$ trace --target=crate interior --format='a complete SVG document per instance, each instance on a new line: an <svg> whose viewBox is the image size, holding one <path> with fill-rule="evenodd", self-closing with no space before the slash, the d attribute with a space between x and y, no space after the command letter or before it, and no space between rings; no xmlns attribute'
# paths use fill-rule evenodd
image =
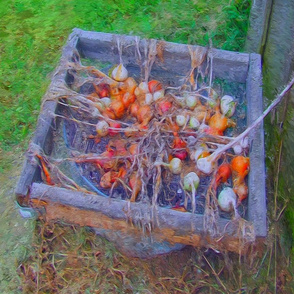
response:
<svg viewBox="0 0 294 294"><path fill-rule="evenodd" d="M54 131L52 131L52 143L45 144L45 153L55 160L60 160L58 167L62 172L80 186L95 193L109 197L125 200L131 196L121 183L112 189L105 189L100 186L101 173L92 163L78 163L68 160L61 160L80 154L100 154L104 152L107 144L115 138L103 137L98 143L95 139L96 132L95 125L98 120L87 116L75 109L67 106L68 101L64 98L55 111L60 116L55 120ZM225 131L224 136L235 136L243 131L246 127L247 114L246 91L246 79L241 78L237 81L232 80L232 76L219 69L218 61L216 60L213 71L212 87L220 95L230 95L236 98L237 103L236 112L232 118L238 125L234 128L229 128ZM155 79L161 82L166 87L176 87L180 85L189 73L191 61L187 45L185 49L178 52L164 51L166 58L164 62L156 60L150 74L150 80ZM77 46L81 63L86 66L94 66L106 74L119 62L115 39L105 43L98 41L98 45L87 43L86 39L80 39ZM180 175L169 175L163 168L162 179L162 187L158 196L157 202L159 206L169 208L183 206L185 192L182 187ZM142 81L142 71L135 57L135 46L133 42L132 45L123 47L122 58L130 76L134 78L138 83ZM205 201L208 185L212 181L212 176L200 176L200 184L196 196L196 214L204 214ZM84 83L81 87L73 88L75 75L68 71L65 80L68 87L85 96L91 94L94 90L91 82ZM197 78L197 88L205 88L209 82L209 72L205 61L200 67L200 72ZM147 191L139 195L137 200L151 204L152 200L154 179L151 177L147 186ZM247 199L238 206L238 213L243 217L247 218ZM219 211L221 217L230 219L232 214ZM129 140L122 132L115 139ZM191 201L188 199L187 210L191 213ZM142 56L144 52L144 41L140 48ZM219 192L227 184L223 184L218 187ZM77 123L73 120L83 121L89 124ZM242 76L246 75L246 65L243 70ZM174 59L176 67L170 67ZM202 95L209 95L203 90ZM232 186L231 179L227 185ZM131 119L128 123L135 123ZM177 64L181 64L180 68Z"/></svg>

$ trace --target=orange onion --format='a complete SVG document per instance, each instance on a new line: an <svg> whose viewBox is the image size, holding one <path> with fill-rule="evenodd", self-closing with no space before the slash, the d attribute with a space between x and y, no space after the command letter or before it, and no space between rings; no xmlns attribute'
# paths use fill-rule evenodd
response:
<svg viewBox="0 0 294 294"><path fill-rule="evenodd" d="M238 176L242 178L246 178L245 177L249 172L250 165L250 161L249 157L239 156L237 156L233 158L231 162L231 167L233 172L237 173Z"/></svg>
<svg viewBox="0 0 294 294"><path fill-rule="evenodd" d="M132 77L128 77L122 84L121 86L120 84L120 89L124 92L129 92L130 94L134 94L135 90L137 86L137 82Z"/></svg>
<svg viewBox="0 0 294 294"><path fill-rule="evenodd" d="M114 136L120 132L119 130L114 130L110 128L121 128L121 124L117 122L114 122L110 121L109 124L110 127L109 132L109 136Z"/></svg>
<svg viewBox="0 0 294 294"><path fill-rule="evenodd" d="M151 109L149 105L144 105L139 108L137 115L138 122L142 124L143 122L146 126L148 124L152 117L153 116L152 113Z"/></svg>
<svg viewBox="0 0 294 294"><path fill-rule="evenodd" d="M159 81L155 80L152 80L148 82L148 88L151 94L152 92L152 94L157 91L162 90L162 85Z"/></svg>
<svg viewBox="0 0 294 294"><path fill-rule="evenodd" d="M133 172L131 176L129 182L129 184L132 190L132 193L130 201L133 202L135 202L138 195L142 188L142 182L137 172Z"/></svg>
<svg viewBox="0 0 294 294"><path fill-rule="evenodd" d="M113 100L115 101L112 101L109 107L110 110L115 114L116 118L122 118L124 116L125 112L125 107L122 101L117 100Z"/></svg>
<svg viewBox="0 0 294 294"><path fill-rule="evenodd" d="M223 163L218 169L215 180L215 190L221 182L224 183L230 178L232 173L231 170L230 164L226 163Z"/></svg>
<svg viewBox="0 0 294 294"><path fill-rule="evenodd" d="M138 103L137 102L133 102L135 103L131 104L130 109L130 114L135 117L137 116L138 111L140 107Z"/></svg>
<svg viewBox="0 0 294 294"><path fill-rule="evenodd" d="M172 103L170 101L166 100L161 100L163 101L158 102L159 111L161 115L165 113L169 112L172 107Z"/></svg>
<svg viewBox="0 0 294 294"><path fill-rule="evenodd" d="M101 83L97 85L93 84L94 87L96 92L100 98L109 97L110 95L110 85L106 83Z"/></svg>
<svg viewBox="0 0 294 294"><path fill-rule="evenodd" d="M123 96L122 101L123 105L127 108L134 102L136 98L135 95L128 92L126 92Z"/></svg>

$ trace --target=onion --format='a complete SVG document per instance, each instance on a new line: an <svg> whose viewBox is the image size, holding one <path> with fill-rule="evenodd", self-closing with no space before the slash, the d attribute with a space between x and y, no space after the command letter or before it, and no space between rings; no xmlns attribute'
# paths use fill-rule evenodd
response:
<svg viewBox="0 0 294 294"><path fill-rule="evenodd" d="M236 210L236 205L237 197L235 193L232 188L228 187L225 187L221 192L218 197L218 202L221 209L222 210L228 212L229 212L232 210Z"/></svg>
<svg viewBox="0 0 294 294"><path fill-rule="evenodd" d="M226 95L221 98L220 109L221 107L221 112L228 117L230 117L234 114L236 107L236 101L235 103L234 98L228 95Z"/></svg>
<svg viewBox="0 0 294 294"><path fill-rule="evenodd" d="M249 138L247 137L245 137L240 140L240 144L244 149L249 147Z"/></svg>
<svg viewBox="0 0 294 294"><path fill-rule="evenodd" d="M148 82L148 88L151 94L152 92L152 94L162 89L162 86L160 82L155 80L152 80Z"/></svg>
<svg viewBox="0 0 294 294"><path fill-rule="evenodd" d="M131 104L130 109L130 114L135 117L137 116L138 111L140 107L138 103L137 102L133 102L135 103Z"/></svg>
<svg viewBox="0 0 294 294"><path fill-rule="evenodd" d="M109 124L105 121L99 121L96 126L96 130L97 134L101 136L102 137L108 135L109 131Z"/></svg>
<svg viewBox="0 0 294 294"><path fill-rule="evenodd" d="M196 209L196 204L195 197L196 191L199 185L200 180L198 176L195 172L190 172L185 176L183 181L184 183L184 189L187 191L191 191L192 193L192 212L194 213Z"/></svg>
<svg viewBox="0 0 294 294"><path fill-rule="evenodd" d="M210 156L206 157L203 157L198 159L196 163L198 169L205 174L209 175L210 174L211 174L214 168L215 163L211 160Z"/></svg>
<svg viewBox="0 0 294 294"><path fill-rule="evenodd" d="M200 125L200 123L195 117L191 117L189 122L189 126L193 129L198 129Z"/></svg>
<svg viewBox="0 0 294 294"><path fill-rule="evenodd" d="M139 108L137 114L137 118L140 124L141 123L145 123L143 124L147 125L151 119L153 115L151 109L149 105L144 105Z"/></svg>
<svg viewBox="0 0 294 294"><path fill-rule="evenodd" d="M178 158L173 158L170 162L170 163L159 162L155 162L154 165L156 166L160 165L168 167L173 174L180 174L182 170L182 161Z"/></svg>
<svg viewBox="0 0 294 294"><path fill-rule="evenodd" d="M133 103L134 103L135 99L136 99L135 95L130 93L131 92L126 92L123 96L122 101L123 105L127 108Z"/></svg>
<svg viewBox="0 0 294 294"><path fill-rule="evenodd" d="M125 113L125 107L122 101L117 100L113 100L115 101L112 101L109 107L110 110L115 114L116 118L122 118Z"/></svg>
<svg viewBox="0 0 294 294"><path fill-rule="evenodd" d="M100 101L107 107L110 105L111 101L111 99L107 97L103 97L105 98L101 98Z"/></svg>
<svg viewBox="0 0 294 294"><path fill-rule="evenodd" d="M137 82L131 77L128 77L120 87L124 92L129 92L130 94L134 94L134 92L137 86Z"/></svg>
<svg viewBox="0 0 294 294"><path fill-rule="evenodd" d="M159 90L153 93L153 97L154 101L156 101L164 97L164 89L160 89L162 90Z"/></svg>
<svg viewBox="0 0 294 294"><path fill-rule="evenodd" d="M198 176L195 172L190 172L185 176L183 181L184 185L184 189L187 191L192 191L192 190L193 185L195 189L197 189L199 185L200 180Z"/></svg>
<svg viewBox="0 0 294 294"><path fill-rule="evenodd" d="M176 102L182 107L185 107L186 105L185 98L177 96L172 96L174 97Z"/></svg>
<svg viewBox="0 0 294 294"><path fill-rule="evenodd" d="M208 105L212 108L214 108L217 104L218 95L216 91L214 89L210 88L209 91L209 96L210 100L208 100Z"/></svg>
<svg viewBox="0 0 294 294"><path fill-rule="evenodd" d="M235 144L233 147L234 153L237 155L241 154L243 149L241 145L239 144Z"/></svg>
<svg viewBox="0 0 294 294"><path fill-rule="evenodd" d="M115 122L110 121L112 122L109 122L110 129L109 130L109 136L114 136L120 132L119 130L111 129L114 128L120 129L121 128L121 124L117 122L113 121Z"/></svg>
<svg viewBox="0 0 294 294"><path fill-rule="evenodd" d="M126 68L125 68L123 64L119 64L118 66L113 69L112 74L112 78L117 81L120 82L121 82L125 81L128 77L128 72Z"/></svg>
<svg viewBox="0 0 294 294"><path fill-rule="evenodd" d="M160 114L163 114L167 112L171 109L172 105L172 103L171 102L167 100L165 100L158 102L160 104L158 104L160 112L162 113Z"/></svg>
<svg viewBox="0 0 294 294"><path fill-rule="evenodd" d="M141 82L138 87L139 88L139 92L140 91L143 93L149 93L149 90L148 83L144 82Z"/></svg>
<svg viewBox="0 0 294 294"><path fill-rule="evenodd" d="M145 96L145 104L150 105L153 101L153 95L150 93L146 93Z"/></svg>
<svg viewBox="0 0 294 294"><path fill-rule="evenodd" d="M239 176L237 177L245 178L245 176L249 173L250 165L250 161L249 157L237 156L232 159L231 164L232 171L236 173Z"/></svg>
<svg viewBox="0 0 294 294"><path fill-rule="evenodd" d="M198 102L198 100L196 96L194 95L190 95L186 97L185 102L186 100L186 104L192 111L195 108Z"/></svg>
<svg viewBox="0 0 294 294"><path fill-rule="evenodd" d="M186 118L184 115L177 115L176 118L176 122L179 127L180 125L180 127L185 125L187 119Z"/></svg>

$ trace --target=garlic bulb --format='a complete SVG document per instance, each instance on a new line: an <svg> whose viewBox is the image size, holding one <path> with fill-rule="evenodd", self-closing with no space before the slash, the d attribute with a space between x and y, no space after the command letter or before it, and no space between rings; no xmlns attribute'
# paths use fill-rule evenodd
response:
<svg viewBox="0 0 294 294"><path fill-rule="evenodd" d="M222 113L223 114L227 116L227 117L231 117L234 113L236 108L236 101L235 103L234 98L228 95L226 95L221 98L220 108Z"/></svg>
<svg viewBox="0 0 294 294"><path fill-rule="evenodd" d="M113 69L112 74L112 78L117 81L120 82L121 82L125 81L128 77L128 72L126 68L125 68L123 64L119 64L118 66Z"/></svg>

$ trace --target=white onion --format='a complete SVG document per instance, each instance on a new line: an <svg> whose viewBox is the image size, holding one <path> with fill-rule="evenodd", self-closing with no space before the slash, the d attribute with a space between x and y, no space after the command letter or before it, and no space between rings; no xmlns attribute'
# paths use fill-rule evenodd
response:
<svg viewBox="0 0 294 294"><path fill-rule="evenodd" d="M178 96L173 96L178 104L182 107L185 107L186 105L185 98Z"/></svg>
<svg viewBox="0 0 294 294"><path fill-rule="evenodd" d="M241 145L239 144L235 144L233 147L234 153L237 155L241 154L243 149Z"/></svg>
<svg viewBox="0 0 294 294"><path fill-rule="evenodd" d="M222 210L228 212L229 212L236 209L236 205L237 197L235 193L232 188L228 187L225 187L220 193L218 197L218 202L221 209Z"/></svg>
<svg viewBox="0 0 294 294"><path fill-rule="evenodd" d="M150 93L146 93L145 96L145 104L150 105L153 101L153 95Z"/></svg>
<svg viewBox="0 0 294 294"><path fill-rule="evenodd" d="M236 108L236 101L235 103L234 98L228 95L226 95L221 98L220 108L222 113L223 114L227 116L227 117L231 117L234 113Z"/></svg>
<svg viewBox="0 0 294 294"><path fill-rule="evenodd" d="M192 187L193 185L196 190L198 188L200 180L198 176L195 172L190 172L184 177L183 181L184 185L184 189L187 191L192 191Z"/></svg>
<svg viewBox="0 0 294 294"><path fill-rule="evenodd" d="M141 82L138 87L143 93L149 93L149 90L148 83L144 82Z"/></svg>
<svg viewBox="0 0 294 294"><path fill-rule="evenodd" d="M101 114L99 110L98 109L93 107L91 113L91 114L94 118L98 118Z"/></svg>
<svg viewBox="0 0 294 294"><path fill-rule="evenodd" d="M189 126L193 129L198 129L200 125L200 123L195 117L191 117L189 122Z"/></svg>
<svg viewBox="0 0 294 294"><path fill-rule="evenodd" d="M244 149L249 147L249 139L250 138L246 137L240 140L240 144Z"/></svg>
<svg viewBox="0 0 294 294"><path fill-rule="evenodd" d="M112 74L112 78L117 81L120 82L121 82L125 81L128 77L128 72L126 68L125 68L123 64L119 64L118 66L113 69Z"/></svg>
<svg viewBox="0 0 294 294"><path fill-rule="evenodd" d="M187 96L185 100L186 100L186 105L192 110L196 107L198 100L196 96L194 95L191 95Z"/></svg>
<svg viewBox="0 0 294 294"><path fill-rule="evenodd" d="M172 173L175 174L180 174L182 170L182 161L178 158L174 158L170 161L169 166L169 167Z"/></svg>
<svg viewBox="0 0 294 294"><path fill-rule="evenodd" d="M103 97L105 98L101 98L100 101L107 107L110 105L111 101L111 99L107 97Z"/></svg>
<svg viewBox="0 0 294 294"><path fill-rule="evenodd" d="M96 126L96 130L97 134L103 137L104 136L108 135L109 131L109 124L105 121L99 121Z"/></svg>
<svg viewBox="0 0 294 294"><path fill-rule="evenodd" d="M164 97L164 89L160 89L162 90L159 90L153 93L153 97L154 101L156 101Z"/></svg>
<svg viewBox="0 0 294 294"><path fill-rule="evenodd" d="M154 164L154 166L158 166L160 165L168 167L173 174L180 174L182 170L182 161L178 158L174 157L170 162L171 163L166 163L158 161L157 160Z"/></svg>
<svg viewBox="0 0 294 294"><path fill-rule="evenodd" d="M214 89L210 88L209 91L209 96L210 100L208 100L208 105L212 108L214 108L216 106L217 102L218 95Z"/></svg>
<svg viewBox="0 0 294 294"><path fill-rule="evenodd" d="M198 169L205 174L207 174L207 175L212 173L214 165L212 163L210 159L211 159L209 155L208 157L201 158L197 160L196 164Z"/></svg>
<svg viewBox="0 0 294 294"><path fill-rule="evenodd" d="M192 196L191 200L192 204L192 212L194 213L196 209L196 202L195 198L196 194L196 191L199 185L200 180L198 176L195 172L189 172L184 178L184 189L192 192Z"/></svg>
<svg viewBox="0 0 294 294"><path fill-rule="evenodd" d="M187 119L186 118L184 115L177 115L176 118L176 122L179 127L180 125L180 127L185 125Z"/></svg>

